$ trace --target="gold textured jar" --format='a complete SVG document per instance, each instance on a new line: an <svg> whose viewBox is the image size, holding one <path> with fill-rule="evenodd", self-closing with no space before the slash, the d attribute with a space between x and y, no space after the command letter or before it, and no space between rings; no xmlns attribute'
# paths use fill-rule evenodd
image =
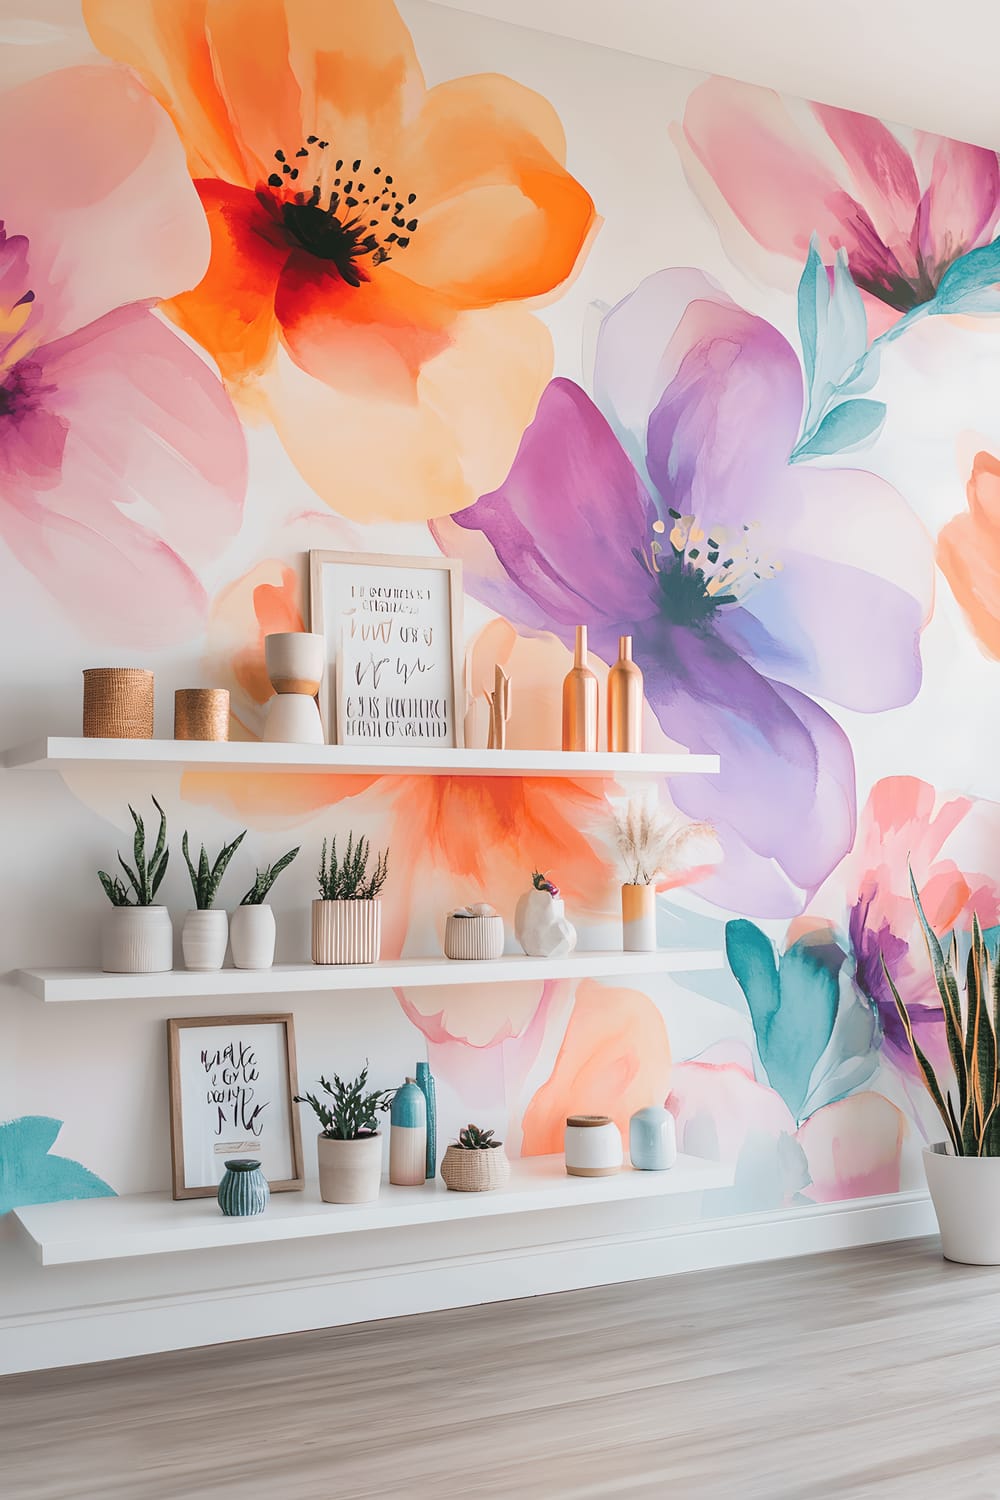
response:
<svg viewBox="0 0 1000 1500"><path fill-rule="evenodd" d="M217 688L184 688L175 691L174 727L174 739L180 740L227 741L229 737L230 695L228 690Z"/></svg>
<svg viewBox="0 0 1000 1500"><path fill-rule="evenodd" d="M144 669L112 667L84 669L83 737L152 739L154 727L154 673Z"/></svg>

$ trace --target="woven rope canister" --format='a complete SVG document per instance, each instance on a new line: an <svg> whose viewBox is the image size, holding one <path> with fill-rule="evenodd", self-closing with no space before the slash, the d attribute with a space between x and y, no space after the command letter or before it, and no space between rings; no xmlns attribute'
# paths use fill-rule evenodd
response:
<svg viewBox="0 0 1000 1500"><path fill-rule="evenodd" d="M481 1150L468 1150L451 1144L447 1149L441 1165L441 1175L448 1189L455 1191L473 1192L493 1190L507 1186L510 1178L510 1164L502 1146Z"/></svg>
<svg viewBox="0 0 1000 1500"><path fill-rule="evenodd" d="M123 668L84 669L83 737L152 739L154 730L154 673L145 669Z"/></svg>
<svg viewBox="0 0 1000 1500"><path fill-rule="evenodd" d="M458 960L494 960L502 957L504 945L504 925L501 916L469 917L457 917L450 914L446 920L444 950L446 958Z"/></svg>
<svg viewBox="0 0 1000 1500"><path fill-rule="evenodd" d="M228 689L186 688L175 690L174 719L174 739L180 740L228 741L229 736L230 696Z"/></svg>

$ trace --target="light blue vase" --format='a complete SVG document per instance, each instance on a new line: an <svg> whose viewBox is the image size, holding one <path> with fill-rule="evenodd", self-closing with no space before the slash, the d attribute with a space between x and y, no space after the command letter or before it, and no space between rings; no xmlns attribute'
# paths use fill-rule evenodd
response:
<svg viewBox="0 0 1000 1500"><path fill-rule="evenodd" d="M676 1130L674 1117L667 1109L655 1105L642 1108L631 1116L629 1130L629 1144L631 1164L640 1170L659 1171L666 1170L675 1166L677 1159Z"/></svg>
<svg viewBox="0 0 1000 1500"><path fill-rule="evenodd" d="M219 1184L217 1197L222 1213L228 1216L250 1216L263 1213L268 1204L270 1196L269 1186L258 1161L245 1159L231 1159L226 1161L224 1174Z"/></svg>
<svg viewBox="0 0 1000 1500"><path fill-rule="evenodd" d="M424 1095L426 1106L426 1129L427 1133L426 1152L426 1179L433 1179L436 1174L437 1133L436 1096L436 1085L428 1062L419 1062L416 1066L416 1081Z"/></svg>

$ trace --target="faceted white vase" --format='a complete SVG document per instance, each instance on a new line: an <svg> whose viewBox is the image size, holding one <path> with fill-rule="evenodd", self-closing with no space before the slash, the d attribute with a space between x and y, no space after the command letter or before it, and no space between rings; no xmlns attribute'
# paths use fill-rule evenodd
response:
<svg viewBox="0 0 1000 1500"><path fill-rule="evenodd" d="M182 929L182 949L186 968L191 971L214 971L223 968L228 940L228 916L224 910L209 909L205 910L190 910L186 913Z"/></svg>
<svg viewBox="0 0 1000 1500"><path fill-rule="evenodd" d="M106 913L101 934L102 969L109 973L157 973L170 971L173 966L173 929L167 908L161 905L115 907Z"/></svg>
<svg viewBox="0 0 1000 1500"><path fill-rule="evenodd" d="M577 940L576 930L566 918L563 899L533 887L519 898L515 912L515 935L525 953L530 956L547 957L564 957L574 950Z"/></svg>
<svg viewBox="0 0 1000 1500"><path fill-rule="evenodd" d="M265 970L272 967L275 952L276 926L273 910L267 903L242 905L237 907L230 917L229 928L230 943L234 967L245 970Z"/></svg>

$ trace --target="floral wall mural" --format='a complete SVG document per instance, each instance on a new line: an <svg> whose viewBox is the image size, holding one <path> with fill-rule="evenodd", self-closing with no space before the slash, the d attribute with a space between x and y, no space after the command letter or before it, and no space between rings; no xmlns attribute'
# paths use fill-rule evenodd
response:
<svg viewBox="0 0 1000 1500"><path fill-rule="evenodd" d="M310 547L447 555L463 560L471 687L480 694L501 662L514 681L511 746L558 744L558 692L577 624L586 623L601 674L628 632L646 680L646 745L720 753L721 776L677 778L661 795L716 830L724 858L660 895L661 940L725 951L726 971L627 987L595 982L390 993L357 1010L302 1000L299 1074L365 1060L385 1086L426 1053L439 1079L446 1125L477 1111L526 1154L556 1150L566 1112L605 1110L622 1120L642 1102L668 1100L686 1149L735 1164L735 1187L704 1200L709 1214L891 1193L916 1182L917 1149L932 1129L880 966L919 1007L924 961L907 892L909 859L936 929L1000 928L1000 789L986 733L1000 647L1000 239L1000 167L996 153L729 81L533 35L414 1L58 0L52 23L0 58L0 136L31 142L30 164L8 151L0 173L0 534L9 552L3 626L25 644L4 685L23 736L76 727L79 669L105 659L154 667L160 696L197 680L231 688L234 738L256 738L268 689L262 639L309 619L303 559ZM154 788L194 830L249 826L247 859L292 826L307 852L327 833L358 826L392 851L384 943L387 954L434 952L449 905L486 898L508 917L533 868L550 869L592 946L611 941L618 890L610 849L611 782L185 774ZM94 1192L163 1186L159 1012L75 1022L72 1036L16 998L19 1069L0 1116L59 1116L67 1150L94 1171ZM121 790L80 778L31 831L39 873L61 837L57 897L83 913L61 940L86 944L100 898L92 870L126 811ZM50 963L26 881L8 964ZM20 1165L17 1192L61 1191L37 1150ZM284 883L289 914L311 897L309 854ZM929 1000L918 1021L926 1052L941 1050L939 1015ZM114 1076L117 1119L102 1121L91 1099Z"/></svg>

